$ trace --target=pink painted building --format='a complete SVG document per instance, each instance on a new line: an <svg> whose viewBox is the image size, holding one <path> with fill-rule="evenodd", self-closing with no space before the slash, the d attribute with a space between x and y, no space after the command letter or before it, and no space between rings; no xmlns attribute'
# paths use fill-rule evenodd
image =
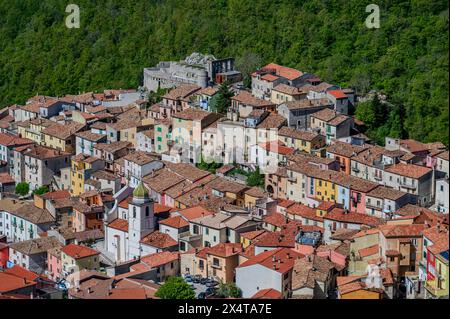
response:
<svg viewBox="0 0 450 319"><path fill-rule="evenodd" d="M61 271L62 267L61 258L61 252L59 247L51 249L47 252L47 270L48 278L52 280L53 281L57 281L62 278L61 277Z"/></svg>

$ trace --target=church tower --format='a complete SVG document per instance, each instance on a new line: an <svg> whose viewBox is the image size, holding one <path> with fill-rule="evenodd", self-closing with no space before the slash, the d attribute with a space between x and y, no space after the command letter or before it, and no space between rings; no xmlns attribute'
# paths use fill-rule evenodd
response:
<svg viewBox="0 0 450 319"><path fill-rule="evenodd" d="M132 200L129 204L128 219L128 230L129 252L129 260L140 256L140 240L153 231L155 226L154 209L154 201L150 198L148 190L144 186L141 180L138 185L134 190Z"/></svg>

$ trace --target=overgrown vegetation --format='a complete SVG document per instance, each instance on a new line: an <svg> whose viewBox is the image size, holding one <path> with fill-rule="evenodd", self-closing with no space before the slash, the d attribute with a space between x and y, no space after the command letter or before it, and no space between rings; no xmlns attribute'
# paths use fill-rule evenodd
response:
<svg viewBox="0 0 450 319"><path fill-rule="evenodd" d="M15 188L15 193L21 196L24 196L28 194L30 189L29 186L29 184L25 182L20 182L22 183L18 183Z"/></svg>
<svg viewBox="0 0 450 319"><path fill-rule="evenodd" d="M42 186L38 188L33 191L33 194L40 195L42 195L48 192L49 192L49 191L48 187L44 185L45 186Z"/></svg>
<svg viewBox="0 0 450 319"><path fill-rule="evenodd" d="M448 2L444 0L379 1L381 20L379 29L367 29L365 25L367 2L356 0L263 0L253 1L231 0L168 0L164 1L98 0L77 0L81 13L81 29L67 29L64 24L67 1L59 0L38 1L32 0L0 1L0 106L23 102L33 94L59 95L109 88L135 88L142 82L142 68L154 65L161 60L180 59L194 51L213 54L219 57L235 56L239 67L252 66L244 70L247 86L252 68L272 61L319 75L323 80L346 87L351 86L361 95L374 88L387 94L391 107L385 107L382 122L373 134L380 135L389 134L418 139L425 142L439 140L448 144Z"/></svg>
<svg viewBox="0 0 450 319"><path fill-rule="evenodd" d="M164 299L195 299L195 293L182 277L169 277L164 283L157 291L154 296Z"/></svg>

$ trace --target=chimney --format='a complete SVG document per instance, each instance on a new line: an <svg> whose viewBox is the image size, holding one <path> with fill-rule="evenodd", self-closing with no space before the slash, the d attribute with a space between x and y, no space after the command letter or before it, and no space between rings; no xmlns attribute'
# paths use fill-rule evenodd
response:
<svg viewBox="0 0 450 319"><path fill-rule="evenodd" d="M276 262L276 258L274 254L272 257L272 262Z"/></svg>

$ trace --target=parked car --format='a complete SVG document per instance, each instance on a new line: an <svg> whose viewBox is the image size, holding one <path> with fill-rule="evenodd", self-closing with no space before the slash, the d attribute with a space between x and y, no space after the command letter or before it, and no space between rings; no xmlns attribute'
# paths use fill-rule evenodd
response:
<svg viewBox="0 0 450 319"><path fill-rule="evenodd" d="M206 296L212 296L216 294L216 289L212 287L208 287L210 288L207 288L205 292Z"/></svg>
<svg viewBox="0 0 450 319"><path fill-rule="evenodd" d="M192 281L192 277L188 276L190 277L185 277L185 281L188 283L192 283L193 279Z"/></svg>
<svg viewBox="0 0 450 319"><path fill-rule="evenodd" d="M205 299L207 295L205 292L202 292L198 294L197 299Z"/></svg>
<svg viewBox="0 0 450 319"><path fill-rule="evenodd" d="M208 279L206 278L201 278L200 280L200 284L205 285L208 281Z"/></svg>
<svg viewBox="0 0 450 319"><path fill-rule="evenodd" d="M195 283L200 283L201 278L197 277L199 276L195 276L192 278L192 282Z"/></svg>
<svg viewBox="0 0 450 319"><path fill-rule="evenodd" d="M210 281L209 281L206 283L206 287L214 287L218 285L219 283L217 281L212 280Z"/></svg>

